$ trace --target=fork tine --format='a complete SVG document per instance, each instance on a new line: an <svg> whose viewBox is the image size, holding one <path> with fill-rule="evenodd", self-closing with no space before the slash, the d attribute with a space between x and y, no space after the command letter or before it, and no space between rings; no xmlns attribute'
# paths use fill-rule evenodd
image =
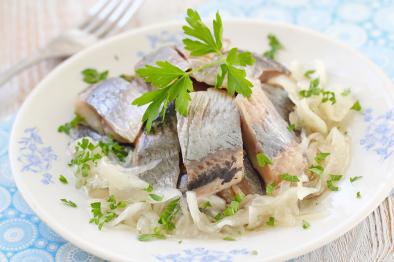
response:
<svg viewBox="0 0 394 262"><path fill-rule="evenodd" d="M141 5L143 1L144 0L123 0L122 4L121 4L115 12L111 15L106 23L104 23L102 27L95 32L95 35L100 38L106 36L115 26L119 29L123 27L132 16L138 9ZM124 21L122 25L120 27L119 23L122 19Z"/></svg>
<svg viewBox="0 0 394 262"><path fill-rule="evenodd" d="M119 0L112 0L103 8L94 16L93 16L91 21L84 29L87 33L92 34L103 24L117 7L121 1Z"/></svg>
<svg viewBox="0 0 394 262"><path fill-rule="evenodd" d="M82 30L87 26L98 13L102 11L105 6L111 1L109 0L99 0L93 7L88 10L88 17L81 22L77 27Z"/></svg>
<svg viewBox="0 0 394 262"><path fill-rule="evenodd" d="M134 1L132 0L122 0L120 4L117 8L108 18L102 25L101 27L97 29L94 33L97 37L102 37L112 26L113 28L114 23L129 7L129 5Z"/></svg>

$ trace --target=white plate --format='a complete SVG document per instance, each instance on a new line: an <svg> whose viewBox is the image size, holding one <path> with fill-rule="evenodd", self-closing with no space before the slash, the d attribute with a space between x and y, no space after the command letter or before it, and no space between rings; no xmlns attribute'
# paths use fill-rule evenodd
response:
<svg viewBox="0 0 394 262"><path fill-rule="evenodd" d="M224 24L224 36L230 38L234 46L260 53L267 49L266 35L271 32L278 36L287 49L280 54L279 60L285 63L295 59L307 63L320 58L325 64L329 72L351 79L353 94L359 98L364 108L364 112L356 117L349 131L352 138L352 161L345 179L339 183L341 191L329 194L328 200L331 204L326 217L312 221L310 229L305 230L300 226L284 228L275 228L247 235L232 242L217 240L185 240L180 244L175 240L139 242L133 232L118 230L97 230L96 226L89 224L89 209L85 193L71 185L66 186L58 183L58 175L63 174L73 183L71 170L67 167L65 151L69 139L64 135L55 131L59 125L70 120L73 115L73 105L78 93L87 86L81 79L81 71L89 66L100 70L109 69L112 76L133 71L133 65L141 55L154 49L160 45L177 41L182 37L180 24L170 24L151 27L130 32L104 41L76 55L62 64L51 73L39 84L26 101L21 109L15 122L10 143L11 165L18 188L28 203L38 216L60 235L82 249L109 260L122 261L193 261L248 261L283 260L300 255L324 245L348 231L373 211L394 186L394 169L392 153L394 149L394 112L391 108L394 104L392 83L376 66L350 48L311 31L292 26L264 22L232 20ZM71 199L80 206L75 209L66 207L59 202L61 198ZM364 178L350 185L349 176L360 176ZM361 191L362 199L355 198L357 191Z"/></svg>

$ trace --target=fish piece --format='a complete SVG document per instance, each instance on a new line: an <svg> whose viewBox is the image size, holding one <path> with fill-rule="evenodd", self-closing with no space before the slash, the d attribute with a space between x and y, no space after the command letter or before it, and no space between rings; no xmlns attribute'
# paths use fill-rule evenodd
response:
<svg viewBox="0 0 394 262"><path fill-rule="evenodd" d="M126 143L133 143L140 132L142 125L142 119L146 106L135 106L131 104L132 101L150 89L150 86L140 79L136 78L129 83L121 78L111 78L90 87L80 94L75 106L75 112L84 118L88 125L101 134L107 134L112 136L115 140Z"/></svg>
<svg viewBox="0 0 394 262"><path fill-rule="evenodd" d="M262 82L266 82L271 78L278 75L283 74L290 74L289 70L278 62L264 57L259 55L253 52L252 54L256 61L253 65L245 67L246 73L248 78L252 80L254 79L258 79ZM216 65L218 66L209 67L203 70L198 71L191 74L192 78L200 82L202 82L212 86L214 86L216 82L216 77L218 73L220 65ZM218 56L214 55L206 55L208 56L196 57L198 58L192 57L188 58L190 62L192 70L205 64L213 62L218 60ZM222 86L227 87L227 79L225 79Z"/></svg>
<svg viewBox="0 0 394 262"><path fill-rule="evenodd" d="M247 67L247 74L250 78L254 79L258 79L263 83L267 82L270 78L283 74L289 75L290 71L283 65L276 61L259 55L255 53L253 53L253 57L254 57L256 61L253 65Z"/></svg>
<svg viewBox="0 0 394 262"><path fill-rule="evenodd" d="M294 105L294 104L291 100L288 95L288 93L283 87L275 85L261 84L262 88L271 102L272 102L275 108L281 116L286 122L289 122L289 114L293 111Z"/></svg>
<svg viewBox="0 0 394 262"><path fill-rule="evenodd" d="M71 135L71 139L74 141L84 137L88 137L95 141L99 141L107 138L107 137L97 132L90 127L82 124L80 124L72 131Z"/></svg>
<svg viewBox="0 0 394 262"><path fill-rule="evenodd" d="M241 121L243 140L249 157L254 167L259 173L266 184L280 181L279 175L283 173L287 173L298 176L302 174L306 164L300 144L297 143L296 137L293 133L288 131L287 124L277 111L272 103L260 87L261 84L257 82L254 86L252 95L248 98L238 95L235 100L241 115ZM259 153L263 153L271 159L272 164L264 167L258 165L256 155Z"/></svg>
<svg viewBox="0 0 394 262"><path fill-rule="evenodd" d="M190 68L190 65L188 60L186 60L176 48L175 46L164 46L144 56L140 61L136 63L135 68L135 70L139 69L145 66L146 65L155 65L157 61L167 61L177 66L183 70L185 70L185 71Z"/></svg>
<svg viewBox="0 0 394 262"><path fill-rule="evenodd" d="M252 164L247 156L245 156L244 159L244 163L245 175L243 180L237 185L245 195L252 194L258 194L262 195L263 193L262 182L259 175L254 169L252 165Z"/></svg>
<svg viewBox="0 0 394 262"><path fill-rule="evenodd" d="M187 118L178 114L178 135L182 153L183 160L188 174L188 190L194 190L200 196L210 195L220 191L240 182L242 180L244 171L243 164L243 147L239 113L233 101L232 97L228 96L225 92L210 88L206 91L193 92L191 95L192 99L189 105L189 112Z"/></svg>
<svg viewBox="0 0 394 262"><path fill-rule="evenodd" d="M140 178L155 186L176 188L180 171L180 148L177 133L177 122L174 104L170 104L167 108L164 121L157 119L153 122L151 130L149 133L143 132L136 142L133 159L133 165L137 166L144 165L157 160L160 161L155 167L140 174L139 175Z"/></svg>

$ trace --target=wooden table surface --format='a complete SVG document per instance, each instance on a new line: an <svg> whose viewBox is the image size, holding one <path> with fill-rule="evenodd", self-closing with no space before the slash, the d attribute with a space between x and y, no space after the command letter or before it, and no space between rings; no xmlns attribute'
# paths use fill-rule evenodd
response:
<svg viewBox="0 0 394 262"><path fill-rule="evenodd" d="M44 45L49 39L65 29L70 27L83 18L89 8L96 0L64 0L60 1L50 0L0 0L0 72L20 59L30 54L40 46ZM361 223L352 230L329 244L317 250L295 259L297 261L377 261L394 262L394 198L393 193L371 214ZM6 85L0 88L0 119L16 111L34 86L61 61L57 60L48 60L35 66L16 77ZM157 7L159 1L153 0L147 0L127 28L134 28L171 19L183 13L187 7L192 7L201 4L204 0L183 1L179 0L165 0L166 12Z"/></svg>

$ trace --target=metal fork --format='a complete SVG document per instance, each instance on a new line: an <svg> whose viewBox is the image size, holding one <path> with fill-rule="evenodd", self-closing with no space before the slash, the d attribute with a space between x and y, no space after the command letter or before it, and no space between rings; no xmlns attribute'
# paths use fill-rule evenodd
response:
<svg viewBox="0 0 394 262"><path fill-rule="evenodd" d="M100 0L88 11L88 17L80 24L75 28L61 34L50 41L46 46L39 49L29 57L21 60L1 74L0 72L0 86L25 69L43 60L50 58L66 58L78 52L84 48L96 42L100 39L119 31L124 27L142 4L144 0Z"/></svg>

